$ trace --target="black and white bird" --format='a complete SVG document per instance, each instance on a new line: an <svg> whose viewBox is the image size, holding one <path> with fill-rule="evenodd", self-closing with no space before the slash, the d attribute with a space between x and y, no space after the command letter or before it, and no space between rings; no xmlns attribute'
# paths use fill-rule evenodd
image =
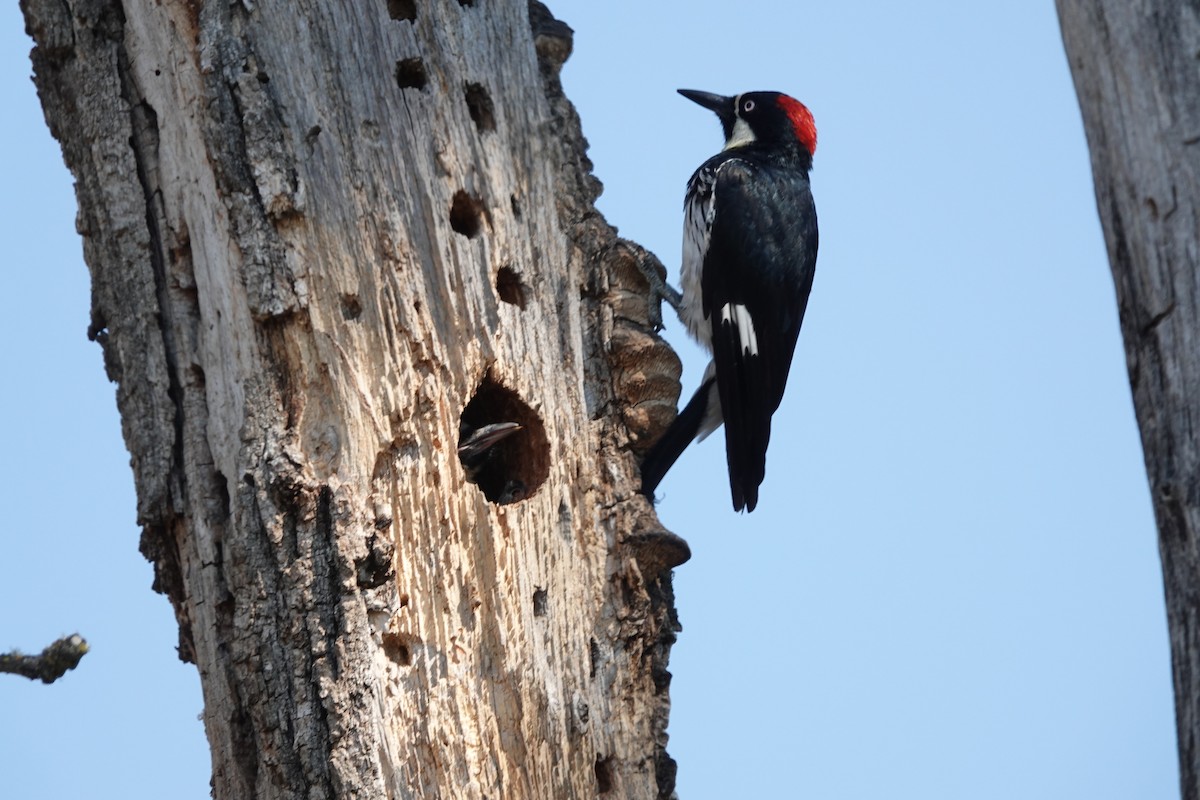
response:
<svg viewBox="0 0 1200 800"><path fill-rule="evenodd" d="M683 300L675 307L691 335L713 354L698 391L642 462L643 492L649 496L692 439L702 439L724 422L730 484L734 510L754 510L764 475L772 415L780 404L813 281L818 245L817 215L808 180L817 138L813 117L805 105L779 92L749 92L731 97L693 90L678 90L681 95L718 114L726 140L723 150L703 163L689 180L686 196L681 272Z"/></svg>
<svg viewBox="0 0 1200 800"><path fill-rule="evenodd" d="M463 422L460 426L460 438L457 451L469 481L477 482L480 473L496 453L495 446L508 437L522 430L522 426L515 422L506 422L487 424L476 427Z"/></svg>

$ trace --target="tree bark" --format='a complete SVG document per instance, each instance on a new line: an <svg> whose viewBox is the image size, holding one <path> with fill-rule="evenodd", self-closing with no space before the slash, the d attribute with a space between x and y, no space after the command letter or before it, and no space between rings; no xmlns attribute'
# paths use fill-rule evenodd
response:
<svg viewBox="0 0 1200 800"><path fill-rule="evenodd" d="M670 569L687 558L686 545L663 529L638 489L636 454L674 415L679 362L652 330L642 269L662 267L602 221L578 120L556 77L570 50L570 29L527 0L391 0L187 2L140 0L22 0L43 109L76 180L79 230L93 281L93 334L114 382L138 494L142 546L178 616L181 657L196 664L202 678L215 798L496 798L671 797L675 765L666 753L669 648L676 631ZM456 454L461 430L499 421L518 421L523 430L496 446L482 471L469 476Z"/></svg>
<svg viewBox="0 0 1200 800"><path fill-rule="evenodd" d="M1189 800L1200 798L1200 428L1200 74L1196 69L1200 45L1200 3L1162 0L1057 0L1063 36L1080 103L1092 161L1098 207L1115 282L1130 379L1158 528L1171 644L1182 793Z"/></svg>

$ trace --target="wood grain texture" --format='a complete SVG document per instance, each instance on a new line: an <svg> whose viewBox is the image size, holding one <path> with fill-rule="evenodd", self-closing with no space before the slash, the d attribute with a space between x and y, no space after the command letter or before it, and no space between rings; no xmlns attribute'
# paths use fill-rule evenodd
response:
<svg viewBox="0 0 1200 800"><path fill-rule="evenodd" d="M1194 2L1091 0L1057 0L1063 36L1080 103L1092 161L1098 207L1114 278L1129 372L1159 534L1172 653L1183 798L1200 798L1200 60L1200 5Z"/></svg>
<svg viewBox="0 0 1200 800"><path fill-rule="evenodd" d="M23 0L42 106L78 184L79 226L94 287L92 331L114 382L138 492L142 545L180 621L180 652L201 671L216 797L670 798L676 769L666 752L670 645L677 630L669 570L687 557L686 545L662 529L638 487L636 454L674 415L680 363L652 329L641 266L658 264L638 246L619 240L593 207L600 184L592 177L578 118L559 86L557 71L570 51L570 30L539 5L516 0L153 2L149 0ZM455 450L466 409L476 422L514 415L526 426L498 458L500 503L468 480Z"/></svg>

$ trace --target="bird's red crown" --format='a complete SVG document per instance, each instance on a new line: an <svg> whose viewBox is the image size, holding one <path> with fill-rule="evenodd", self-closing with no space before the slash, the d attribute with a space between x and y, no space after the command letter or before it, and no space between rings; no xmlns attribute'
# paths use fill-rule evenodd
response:
<svg viewBox="0 0 1200 800"><path fill-rule="evenodd" d="M815 153L817 142L817 132L812 114L804 104L787 95L781 94L778 98L778 104L792 124L795 134L800 143L807 149L810 155Z"/></svg>

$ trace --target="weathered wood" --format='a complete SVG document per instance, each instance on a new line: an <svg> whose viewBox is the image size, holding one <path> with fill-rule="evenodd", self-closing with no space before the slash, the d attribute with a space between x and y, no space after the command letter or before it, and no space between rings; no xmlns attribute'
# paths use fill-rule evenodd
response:
<svg viewBox="0 0 1200 800"><path fill-rule="evenodd" d="M636 451L671 418L678 393L678 360L650 329L641 267L651 256L617 237L593 208L598 194L575 111L563 96L556 72L570 51L570 29L525 0L153 2L149 0L23 0L45 116L77 181L80 231L94 286L93 331L114 381L136 481L144 549L179 616L181 656L199 666L217 797L654 798L673 794L674 764L666 754L667 658L675 627L669 569L686 558L686 546L663 530L637 487ZM460 425L518 421L524 430L501 444L476 485L469 482L456 453Z"/></svg>
<svg viewBox="0 0 1200 800"><path fill-rule="evenodd" d="M1063 36L1080 103L1092 161L1098 207L1115 282L1130 379L1158 527L1171 643L1183 798L1200 799L1200 68L1200 4L1165 0L1057 0Z"/></svg>

